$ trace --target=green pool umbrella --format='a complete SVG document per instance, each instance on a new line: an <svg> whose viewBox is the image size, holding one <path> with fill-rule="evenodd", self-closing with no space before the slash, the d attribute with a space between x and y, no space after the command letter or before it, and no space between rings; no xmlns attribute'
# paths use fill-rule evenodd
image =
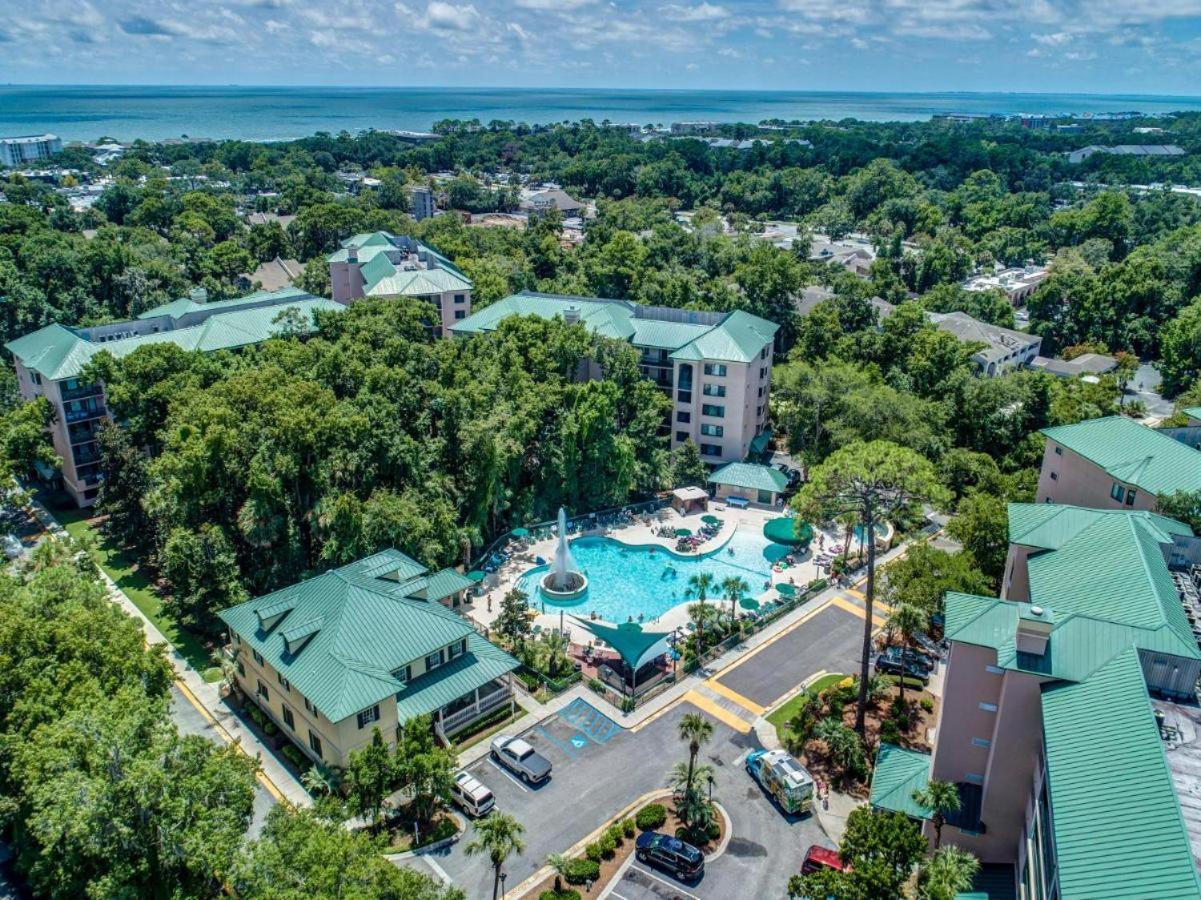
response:
<svg viewBox="0 0 1201 900"><path fill-rule="evenodd" d="M677 528L675 531L675 537L689 537L692 533L690 529L684 528Z"/></svg>
<svg viewBox="0 0 1201 900"><path fill-rule="evenodd" d="M802 546L807 545L813 540L813 529L810 523L802 521L798 522L797 518L785 516L772 519L764 524L763 533L766 538L775 543L791 546Z"/></svg>
<svg viewBox="0 0 1201 900"><path fill-rule="evenodd" d="M511 535L516 538L523 538L529 536L529 530L523 527L513 528L511 532Z"/></svg>
<svg viewBox="0 0 1201 900"><path fill-rule="evenodd" d="M721 524L721 520L717 517L711 514L707 514L701 517L701 521L706 524L714 525Z"/></svg>
<svg viewBox="0 0 1201 900"><path fill-rule="evenodd" d="M759 610L761 606L760 602L756 599L752 598L742 598L739 602L739 606L744 609L755 611Z"/></svg>
<svg viewBox="0 0 1201 900"><path fill-rule="evenodd" d="M466 577L473 582L482 582L485 577L485 572L478 570L474 570L469 572Z"/></svg>
<svg viewBox="0 0 1201 900"><path fill-rule="evenodd" d="M782 583L775 585L775 588L780 595L787 597L794 597L798 591L794 585L787 583Z"/></svg>

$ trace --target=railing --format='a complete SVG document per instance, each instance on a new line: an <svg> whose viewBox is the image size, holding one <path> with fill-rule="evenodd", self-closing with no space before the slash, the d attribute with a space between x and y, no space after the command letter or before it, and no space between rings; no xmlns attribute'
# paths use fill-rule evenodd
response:
<svg viewBox="0 0 1201 900"><path fill-rule="evenodd" d="M104 417L107 413L103 403L97 403L94 406L77 410L68 410L64 409L64 420L69 423Z"/></svg>
<svg viewBox="0 0 1201 900"><path fill-rule="evenodd" d="M93 383L70 389L60 386L60 396L63 402L101 395L103 389L99 383Z"/></svg>
<svg viewBox="0 0 1201 900"><path fill-rule="evenodd" d="M451 734L458 728L491 711L510 699L511 693L507 686L503 686L495 691L479 699L470 706L451 714L442 717L442 729L447 734Z"/></svg>

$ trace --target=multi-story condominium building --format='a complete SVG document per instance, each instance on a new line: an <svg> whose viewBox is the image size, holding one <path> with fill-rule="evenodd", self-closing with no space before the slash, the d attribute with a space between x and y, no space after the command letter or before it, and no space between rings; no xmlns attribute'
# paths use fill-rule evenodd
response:
<svg viewBox="0 0 1201 900"><path fill-rule="evenodd" d="M451 327L451 335L462 336L495 330L504 319L516 315L563 318L568 323L579 323L599 334L629 342L641 352L641 373L662 388L672 399L670 431L672 448L690 440L697 444L705 462L716 464L740 460L747 456L754 441L766 428L774 337L779 326L742 311L720 313L645 306L622 300L523 292L498 301Z"/></svg>
<svg viewBox="0 0 1201 900"><path fill-rule="evenodd" d="M1197 594L1192 570L1201 556L1201 542L1181 523L1148 512L1015 503L1009 507L1010 548L1002 599L948 593L945 632L950 644L933 756L885 745L881 750L873 785L872 804L924 819L927 813L914 805L910 792L932 779L956 784L962 808L949 816L942 836L994 866L1009 867L1014 881L1008 895L1028 900L1102 900L1137 897L1201 898L1194 847L1201 846L1201 812L1196 805L1198 768L1201 763L1201 709L1195 700L1201 671Z"/></svg>
<svg viewBox="0 0 1201 900"><path fill-rule="evenodd" d="M41 134L0 138L0 166L14 167L37 161L61 152L63 148L61 138L51 134Z"/></svg>
<svg viewBox="0 0 1201 900"><path fill-rule="evenodd" d="M328 257L333 299L347 305L360 298L412 296L428 301L440 311L438 334L444 334L457 322L471 315L471 281L446 258L410 237L375 232L353 236L342 243L342 249Z"/></svg>
<svg viewBox="0 0 1201 900"><path fill-rule="evenodd" d="M103 386L83 378L84 366L102 350L119 358L150 344L171 343L189 350L233 349L266 340L292 325L275 321L283 310L296 310L305 326L311 326L314 310L343 310L342 305L293 289L256 293L237 299L207 303L204 289L197 289L192 295L145 312L136 319L95 326L49 325L4 345L13 356L20 393L26 401L43 395L54 407L55 417L50 429L55 451L62 460L61 476L64 488L82 507L94 504L100 481L100 452L97 436L101 424L109 418Z"/></svg>
<svg viewBox="0 0 1201 900"><path fill-rule="evenodd" d="M1181 491L1201 490L1201 452L1181 438L1186 429L1168 431L1149 428L1123 416L1113 416L1043 429L1046 441L1036 498L1040 502L1073 504L1101 509L1120 509L1154 510L1159 496Z"/></svg>
<svg viewBox="0 0 1201 900"><path fill-rule="evenodd" d="M411 213L414 219L418 221L433 217L436 212L433 191L426 185L415 186L410 190L411 206Z"/></svg>
<svg viewBox="0 0 1201 900"><path fill-rule="evenodd" d="M387 550L219 613L229 629L239 688L262 708L294 742L314 760L344 767L351 752L369 743L376 727L390 744L395 744L397 729L416 716L431 715L436 734L443 740L512 699L511 673L519 663L477 633L467 621L449 609L472 583L452 569L433 573L397 550Z"/></svg>

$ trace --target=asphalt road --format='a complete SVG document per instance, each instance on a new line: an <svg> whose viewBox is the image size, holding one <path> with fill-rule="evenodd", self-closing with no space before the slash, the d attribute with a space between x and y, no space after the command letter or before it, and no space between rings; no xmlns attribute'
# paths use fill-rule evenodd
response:
<svg viewBox="0 0 1201 900"><path fill-rule="evenodd" d="M218 744L225 743L214 727L187 699L175 684L171 685L171 709L172 717L182 734L193 734L200 735ZM252 839L259 836L267 815L276 803L260 782L256 780L253 813L252 820L247 832L247 837Z"/></svg>
<svg viewBox="0 0 1201 900"><path fill-rule="evenodd" d="M526 850L506 863L507 884L511 889L538 870L550 854L565 851L645 793L665 787L673 764L687 760L687 749L675 733L680 717L697 709L688 702L679 703L635 731L625 730L581 699L526 732L525 737L553 763L550 782L536 788L527 787L487 758L468 768L495 793L498 808L515 815L525 826ZM703 761L715 768L714 798L727 810L733 826L731 843L723 856L707 865L705 876L696 884L684 884L635 862L615 890L618 899L782 897L807 847L814 842L833 846L814 817L785 816L743 769L745 754L760 745L753 732L744 735L715 720L713 740L702 750ZM830 607L719 677L722 683L766 706L817 670L850 671L857 659L862 620L843 610ZM487 859L466 856L463 841L410 863L454 882L472 898L490 897L491 883Z"/></svg>

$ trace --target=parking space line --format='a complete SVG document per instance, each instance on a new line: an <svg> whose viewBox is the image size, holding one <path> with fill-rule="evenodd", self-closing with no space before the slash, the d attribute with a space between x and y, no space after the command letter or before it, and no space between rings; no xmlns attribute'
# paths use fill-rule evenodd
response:
<svg viewBox="0 0 1201 900"><path fill-rule="evenodd" d="M427 854L419 854L419 856L434 872L439 879L447 886L452 885L453 881L449 875L437 862L433 857Z"/></svg>
<svg viewBox="0 0 1201 900"><path fill-rule="evenodd" d="M643 867L636 864L630 867L639 872L643 875L668 887L679 896L693 900L701 900L695 895L682 889L676 884L654 874Z"/></svg>
<svg viewBox="0 0 1201 900"><path fill-rule="evenodd" d="M705 682L706 687L732 701L757 716L762 715L767 709L716 680L721 676L717 676Z"/></svg>
<svg viewBox="0 0 1201 900"><path fill-rule="evenodd" d="M741 734L748 734L751 730L751 724L707 698L695 690L691 690L684 696L684 700L692 703L696 706Z"/></svg>
<svg viewBox="0 0 1201 900"><path fill-rule="evenodd" d="M499 772L510 780L524 792L529 793L529 789L517 778L506 769L488 757L489 764Z"/></svg>
<svg viewBox="0 0 1201 900"><path fill-rule="evenodd" d="M570 744L559 739L550 734L544 727L539 726L536 730L549 741L558 747L574 759L579 757L579 750Z"/></svg>

